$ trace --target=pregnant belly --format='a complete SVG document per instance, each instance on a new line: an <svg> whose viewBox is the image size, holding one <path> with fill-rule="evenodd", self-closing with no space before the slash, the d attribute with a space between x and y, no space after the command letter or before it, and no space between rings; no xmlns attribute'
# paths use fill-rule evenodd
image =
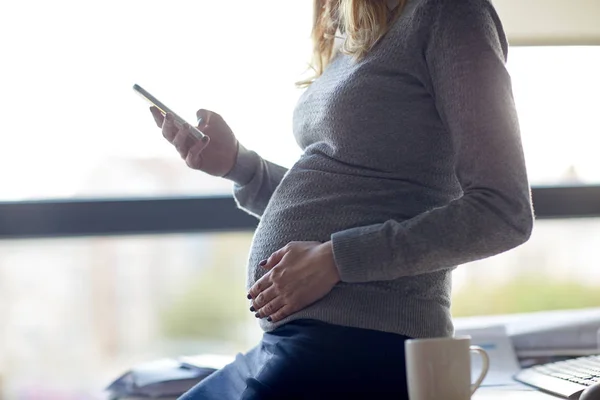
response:
<svg viewBox="0 0 600 400"><path fill-rule="evenodd" d="M401 221L408 219L430 208L432 203L439 202L422 191L401 182L392 182L379 179L365 178L307 170L296 171L292 169L283 180L273 195L256 230L249 256L248 283L249 287L264 274L264 270L257 266L259 262L292 241L310 241L327 242L333 233L360 226L366 226L381 223L391 219Z"/></svg>

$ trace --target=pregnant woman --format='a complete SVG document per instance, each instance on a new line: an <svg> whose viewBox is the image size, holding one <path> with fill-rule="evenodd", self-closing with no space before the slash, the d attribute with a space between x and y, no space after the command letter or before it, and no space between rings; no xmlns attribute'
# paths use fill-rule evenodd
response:
<svg viewBox="0 0 600 400"><path fill-rule="evenodd" d="M206 141L194 141L186 126L178 128L170 115L151 110L163 133L191 168L234 181L234 194L239 206L260 219L250 250L247 279L249 304L265 333L261 343L187 392L180 400L364 398L369 399L407 399L403 342L407 339L450 336L454 333L450 311L451 273L459 265L507 251L529 240L533 218L529 187L509 74L505 67L508 44L501 24L490 0L315 0L313 79L298 84L306 88L294 112L293 135L304 152L289 170L265 160L239 143L222 117L213 111L198 110L198 128L207 135Z"/></svg>

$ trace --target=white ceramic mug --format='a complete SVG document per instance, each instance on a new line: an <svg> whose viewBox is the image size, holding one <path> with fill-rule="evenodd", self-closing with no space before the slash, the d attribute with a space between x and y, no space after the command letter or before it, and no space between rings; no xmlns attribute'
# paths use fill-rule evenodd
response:
<svg viewBox="0 0 600 400"><path fill-rule="evenodd" d="M485 350L477 346L471 346L471 341L469 336L449 338L414 339L405 341L407 380L410 400L468 400L481 384L489 369L489 358ZM478 353L482 358L482 370L475 382L471 384L471 353Z"/></svg>

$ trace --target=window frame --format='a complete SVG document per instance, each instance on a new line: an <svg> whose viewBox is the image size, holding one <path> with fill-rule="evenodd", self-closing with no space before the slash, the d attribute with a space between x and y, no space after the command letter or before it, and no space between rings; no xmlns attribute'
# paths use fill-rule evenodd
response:
<svg viewBox="0 0 600 400"><path fill-rule="evenodd" d="M13 239L76 237L90 236L122 236L127 235L247 231L255 230L259 220L239 209L232 196L212 197L128 198L31 201L15 202L0 202L0 240ZM532 187L532 195L536 219L553 219L595 217L600 216L600 184L587 186L572 186Z"/></svg>

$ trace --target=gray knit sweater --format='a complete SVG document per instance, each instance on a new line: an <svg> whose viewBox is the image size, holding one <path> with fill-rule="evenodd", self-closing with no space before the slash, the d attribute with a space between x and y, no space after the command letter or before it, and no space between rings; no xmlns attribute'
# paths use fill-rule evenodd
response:
<svg viewBox="0 0 600 400"><path fill-rule="evenodd" d="M341 280L326 297L275 325L263 319L260 324L266 332L292 319L309 318L340 325L392 332L414 337L448 336L454 334L450 311L451 271L458 265L501 253L525 242L531 234L533 216L529 188L510 79L506 69L507 41L497 14L488 0L411 0L391 30L366 57L358 62L338 53L322 75L302 94L294 114L293 132L304 153L289 171L264 159L240 145L237 163L227 177L235 182L234 195L240 207L260 218L249 255L248 288L265 272L257 264L291 241L331 241Z"/></svg>

